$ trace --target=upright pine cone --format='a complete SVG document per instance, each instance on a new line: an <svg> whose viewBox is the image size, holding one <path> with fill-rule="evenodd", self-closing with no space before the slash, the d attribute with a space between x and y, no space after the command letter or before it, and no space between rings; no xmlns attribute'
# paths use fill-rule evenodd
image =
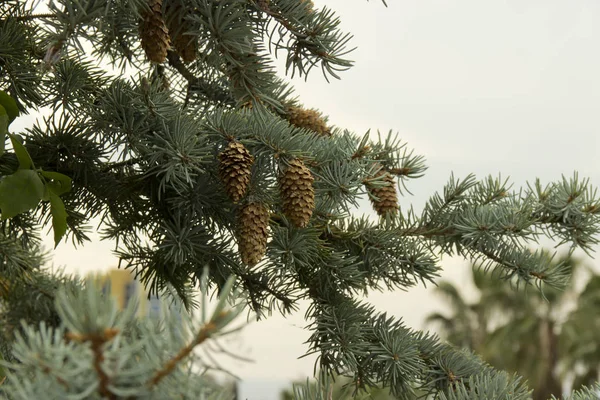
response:
<svg viewBox="0 0 600 400"><path fill-rule="evenodd" d="M263 204L257 203L249 203L240 208L238 222L238 249L243 263L249 266L254 266L263 258L266 252L268 234L269 212Z"/></svg>
<svg viewBox="0 0 600 400"><path fill-rule="evenodd" d="M280 193L283 211L286 216L298 227L307 227L315 206L314 197L314 188L312 186L314 179L310 171L300 159L292 159L280 179Z"/></svg>
<svg viewBox="0 0 600 400"><path fill-rule="evenodd" d="M167 12L167 25L171 41L177 52L185 64L193 61L196 59L198 44L197 37L185 33L192 29L190 22L184 18L189 14L189 13L181 3L177 1L176 2L170 3Z"/></svg>
<svg viewBox="0 0 600 400"><path fill-rule="evenodd" d="M287 118L290 123L291 124L301 128L308 129L318 133L321 135L330 136L331 132L324 119L321 113L313 109L305 109L301 107L293 106L287 107Z"/></svg>
<svg viewBox="0 0 600 400"><path fill-rule="evenodd" d="M247 149L240 143L235 141L231 141L226 148L219 155L220 164L219 167L219 174L224 185L227 193L234 203L236 203L243 198L246 193L251 177L251 169L254 159Z"/></svg>
<svg viewBox="0 0 600 400"><path fill-rule="evenodd" d="M142 15L142 20L140 23L140 33L142 46L149 60L157 63L161 63L165 61L169 47L169 37L167 28L163 17L162 8L162 0L147 0L150 10L145 10Z"/></svg>
<svg viewBox="0 0 600 400"><path fill-rule="evenodd" d="M383 169L380 169L374 176L374 178L378 178L384 176L383 180L386 184L385 186L375 187L367 179L366 185L370 195L370 198L374 208L378 215L385 216L387 212L394 214L398 211L398 199L397 197L395 180L391 174Z"/></svg>

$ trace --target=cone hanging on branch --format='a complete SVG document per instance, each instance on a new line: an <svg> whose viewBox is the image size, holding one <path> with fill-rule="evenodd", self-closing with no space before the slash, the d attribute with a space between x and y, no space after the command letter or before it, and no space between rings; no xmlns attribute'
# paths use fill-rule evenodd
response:
<svg viewBox="0 0 600 400"><path fill-rule="evenodd" d="M315 206L313 182L314 178L309 170L300 159L292 159L289 163L280 179L280 193L282 204L282 208L285 215L291 220L293 224L299 227L307 227Z"/></svg>
<svg viewBox="0 0 600 400"><path fill-rule="evenodd" d="M319 111L312 109L305 109L301 107L293 106L287 107L287 118L290 124L319 133L320 135L327 136L331 136L331 131L322 115Z"/></svg>
<svg viewBox="0 0 600 400"><path fill-rule="evenodd" d="M219 174L224 185L227 193L234 203L239 202L245 195L251 179L251 169L254 159L247 149L240 142L231 141L226 148L219 155L220 164L219 167Z"/></svg>
<svg viewBox="0 0 600 400"><path fill-rule="evenodd" d="M185 17L189 14L182 4L175 2L174 4L168 3L169 5L167 12L167 25L170 38L172 44L184 63L189 63L195 60L196 58L198 43L197 37L185 33L190 31L192 27L189 21Z"/></svg>
<svg viewBox="0 0 600 400"><path fill-rule="evenodd" d="M263 204L259 203L249 203L240 208L238 220L238 248L243 263L249 266L254 266L263 258L266 252L268 234L269 212Z"/></svg>
<svg viewBox="0 0 600 400"><path fill-rule="evenodd" d="M162 0L148 0L149 10L144 10L140 24L140 31L141 43L148 59L153 62L160 63L164 62L167 56L167 52L169 48L169 37L168 30L165 23L162 10Z"/></svg>
<svg viewBox="0 0 600 400"><path fill-rule="evenodd" d="M369 196L374 208L378 215L385 216L388 212L395 214L398 210L398 201L396 189L396 184L393 176L382 168L374 176L374 177L365 181L366 186L369 193ZM372 185L371 179L375 179L383 177L384 186Z"/></svg>

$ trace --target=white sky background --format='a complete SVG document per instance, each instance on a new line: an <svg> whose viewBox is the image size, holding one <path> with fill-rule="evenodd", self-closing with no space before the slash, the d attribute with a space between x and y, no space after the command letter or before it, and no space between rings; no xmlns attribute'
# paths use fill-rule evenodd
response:
<svg viewBox="0 0 600 400"><path fill-rule="evenodd" d="M388 9L379 1L315 0L317 7L325 5L336 10L342 21L342 28L355 34L351 45L359 47L351 56L357 65L342 75L342 80L325 83L319 70L315 69L307 82L295 79L297 93L308 107L317 107L330 117L330 122L362 134L368 130L397 131L414 151L426 157L429 169L424 177L407 184L414 195L400 199L404 206L413 204L418 211L432 193L442 189L452 172L461 178L472 172L480 179L489 174L510 177L516 188L538 177L546 184L579 171L580 177L589 177L593 186L600 187L600 76L600 4L595 0L388 0ZM253 364L234 363L230 368L245 380L302 378L312 373L314 358L297 360L308 349L302 344L308 337L302 311L285 320L276 314L264 321L252 323L235 341L239 353L255 360ZM421 328L423 317L444 304L427 289L415 288L407 292L375 293L368 299L381 310L386 310L415 328ZM54 263L79 274L116 265L110 243L95 241L76 251L64 242L54 253ZM460 260L443 259L444 277L459 283L469 275L468 264ZM251 399L274 399L273 390L261 392L248 388L241 394ZM29 126L31 119L23 118L10 127ZM371 212L367 204L362 212Z"/></svg>

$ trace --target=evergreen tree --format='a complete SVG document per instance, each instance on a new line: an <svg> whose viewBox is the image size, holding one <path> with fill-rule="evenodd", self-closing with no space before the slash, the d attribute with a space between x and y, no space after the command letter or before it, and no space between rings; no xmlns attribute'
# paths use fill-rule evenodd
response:
<svg viewBox="0 0 600 400"><path fill-rule="evenodd" d="M2 275L10 293L14 276L24 277L36 270L36 231L52 221L56 244L69 239L83 245L92 219L100 219L102 236L116 241L121 264L135 272L154 294L172 288L188 310L196 306L191 290L208 270L206 289L220 292L223 305L233 289L260 318L276 309L285 314L294 311L300 299L310 301L308 352L319 354L318 367L327 373L349 376L358 389L381 384L399 399L411 398L414 386L443 398L527 398L529 391L520 379L493 369L473 354L440 343L435 337L406 328L400 320L381 313L360 299L360 295L379 288L402 289L437 279L442 255L460 256L485 264L503 278L514 278L524 285L564 286L568 270L526 247L542 234L587 251L598 242L600 204L588 182L576 176L545 185L537 180L524 190L512 191L506 180L470 176L450 180L440 194L433 194L420 215L398 206L398 198L408 181L423 176L426 166L394 133L382 138L330 125L322 113L301 104L285 81L276 75L272 56L285 56L287 73L304 76L318 65L328 79L353 66L348 56L350 35L341 31L334 11L305 0L63 0L43 2L35 10L25 1L7 0L0 3L0 90L0 134L11 141L0 157L0 208L2 212ZM59 285L41 278L27 281L36 288L21 292L18 302L3 299L2 312L25 315L30 324L15 332L4 390L8 398L33 398L44 393L54 398L139 398L197 398L207 390L201 380L189 379L190 364L182 364L193 347L221 331L238 311L208 316L187 345L170 335L158 340L165 327L154 328L117 315L109 303L87 283ZM6 135L16 112L24 113L49 110L45 118L23 132ZM358 198L368 195L380 219L353 216ZM43 289L48 293L48 306L23 308L39 299Z"/></svg>

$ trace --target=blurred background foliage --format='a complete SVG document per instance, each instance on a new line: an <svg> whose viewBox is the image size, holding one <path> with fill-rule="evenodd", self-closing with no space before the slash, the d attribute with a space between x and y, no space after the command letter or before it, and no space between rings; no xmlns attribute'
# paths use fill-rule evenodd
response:
<svg viewBox="0 0 600 400"><path fill-rule="evenodd" d="M568 286L562 291L544 285L541 292L521 287L516 288L513 280L498 280L493 274L473 265L472 282L476 290L476 301L467 300L468 289L443 281L433 290L443 298L450 309L448 313L436 312L426 316L427 327L433 328L449 343L475 351L486 361L496 368L518 373L528 381L530 388L534 389L533 400L549 399L552 395L559 397L565 392L592 384L598 380L600 360L600 276L590 267L585 259L567 255L554 258L556 263L563 263L571 269L573 276Z"/></svg>

